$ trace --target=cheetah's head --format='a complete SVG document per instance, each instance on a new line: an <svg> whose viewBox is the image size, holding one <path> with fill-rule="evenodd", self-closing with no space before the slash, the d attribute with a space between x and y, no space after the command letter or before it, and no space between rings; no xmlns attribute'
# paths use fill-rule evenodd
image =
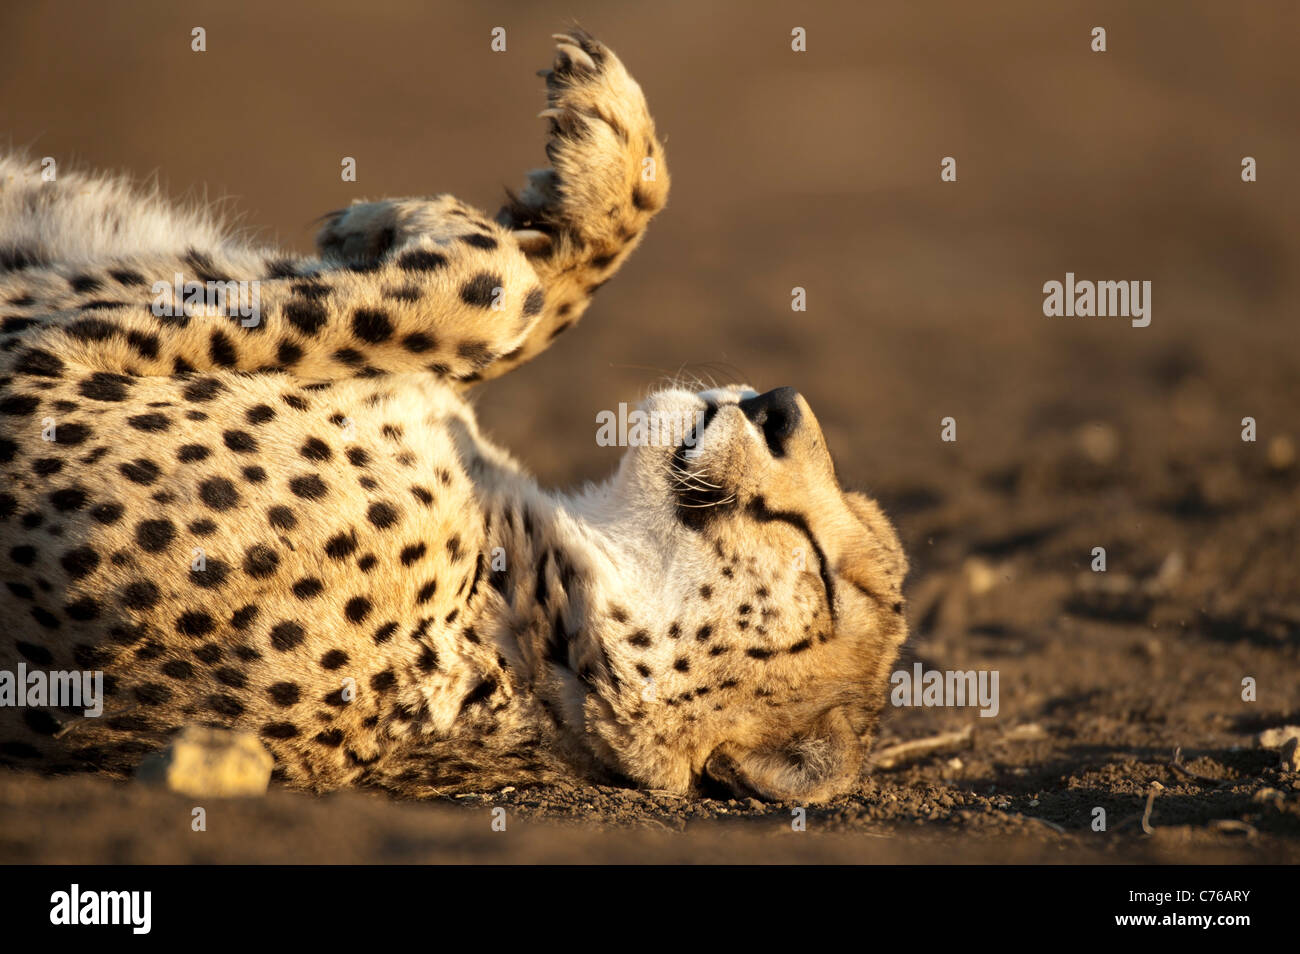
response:
<svg viewBox="0 0 1300 954"><path fill-rule="evenodd" d="M743 386L699 392L663 390L642 403L654 434L679 434L678 441L651 441L629 449L609 489L629 551L644 553L644 566L631 568L650 626L611 627L603 641L618 671L639 676L616 695L608 725L599 729L627 773L650 786L680 790L721 785L736 793L780 800L821 801L857 785L898 648L906 636L901 589L907 561L888 519L870 498L841 488L819 426L806 400L791 387L760 394ZM683 419L692 424L675 428L664 423Z"/></svg>

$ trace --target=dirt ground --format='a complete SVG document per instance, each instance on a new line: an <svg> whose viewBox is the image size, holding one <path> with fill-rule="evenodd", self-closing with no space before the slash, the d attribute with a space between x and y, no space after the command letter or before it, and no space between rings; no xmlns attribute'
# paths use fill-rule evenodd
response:
<svg viewBox="0 0 1300 954"><path fill-rule="evenodd" d="M1300 722L1300 362L1295 96L1300 10L1294 3L843 3L413 3L8 5L0 15L0 94L7 134L36 153L160 176L175 194L223 195L265 239L308 250L313 218L356 198L449 191L489 208L541 158L540 79L552 32L576 20L616 48L642 83L666 140L675 194L643 245L578 327L540 360L481 390L483 423L548 485L572 485L610 472L618 451L596 446L594 416L678 373L801 389L817 412L845 483L880 497L911 555L908 666L999 671L1000 710L890 708L881 745L974 727L968 743L874 775L860 794L808 812L806 833L791 831L791 807L677 798L605 788L509 791L416 805L358 792L318 798L274 790L263 800L212 803L207 833L190 832L191 801L128 783L0 775L0 861L960 861L1300 861L1300 778L1253 741L1262 730ZM1152 321L1043 317L1043 284L1069 272L1083 279L1152 281ZM340 156L358 158L359 183L339 182ZM189 52L193 26L207 28L208 53ZM489 52L490 30L507 27L507 53ZM507 807L507 833L490 830L491 806ZM1089 50L1092 27L1107 28L1108 52ZM790 51L792 27L807 28L808 52ZM956 157L958 181L940 182L942 157ZM1257 159L1258 182L1241 181L1242 157ZM791 312L792 287L807 289L807 312ZM944 417L956 419L957 441L939 440ZM1106 573L1092 572L1093 547L1106 549ZM1256 420L1257 440L1242 441L1244 417ZM1106 810L1107 831L1091 830L1096 807Z"/></svg>

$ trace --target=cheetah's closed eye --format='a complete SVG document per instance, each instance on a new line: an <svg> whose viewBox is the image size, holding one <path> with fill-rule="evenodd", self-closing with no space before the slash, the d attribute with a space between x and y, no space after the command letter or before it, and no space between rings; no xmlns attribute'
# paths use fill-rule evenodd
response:
<svg viewBox="0 0 1300 954"><path fill-rule="evenodd" d="M772 799L822 800L856 785L904 627L900 589L906 562L892 527L871 499L841 489L810 406L792 389L661 390L644 409L689 424L675 440L631 447L608 482L571 497L544 491L480 433L461 391L533 357L576 321L667 200L668 170L640 89L613 53L580 30L562 36L547 82L550 162L492 219L448 196L360 203L327 217L315 259L268 252L229 238L202 214L173 208L110 179L64 175L48 184L20 157L0 158L0 578L6 623L0 639L0 670L103 670L106 700L97 718L70 708L0 706L0 762L126 772L187 723L249 729L275 756L277 778L312 790L364 783L415 796L571 777L618 780L685 793L706 784ZM232 308L243 282L258 287L256 317Z"/></svg>

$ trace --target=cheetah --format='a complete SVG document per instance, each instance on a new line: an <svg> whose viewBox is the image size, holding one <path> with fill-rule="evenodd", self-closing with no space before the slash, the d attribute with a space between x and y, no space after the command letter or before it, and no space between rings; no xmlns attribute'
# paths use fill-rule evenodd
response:
<svg viewBox="0 0 1300 954"><path fill-rule="evenodd" d="M254 732L275 757L274 779L306 791L365 785L410 798L577 779L687 794L720 791L772 800L821 801L860 786L890 671L906 632L901 586L907 563L892 524L870 497L841 488L812 409L794 389L664 387L641 408L691 423L682 440L637 443L605 483L567 494L545 490L479 430L465 391L534 357L576 322L667 201L669 171L641 90L612 51L580 29L561 35L546 79L549 162L493 218L446 195L358 203L325 217L314 257L296 257L233 238L205 210L180 208L116 179L78 174L43 183L37 166L16 155L0 160L0 597L0 671L95 672L103 676L103 711L95 716L73 706L0 705L0 762L47 771L95 770L122 777L188 724ZM255 311L231 306L241 288L257 289Z"/></svg>

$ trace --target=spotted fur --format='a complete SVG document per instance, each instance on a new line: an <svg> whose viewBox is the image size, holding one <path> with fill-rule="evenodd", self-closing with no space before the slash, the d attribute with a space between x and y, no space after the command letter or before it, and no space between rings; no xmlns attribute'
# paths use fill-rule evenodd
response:
<svg viewBox="0 0 1300 954"><path fill-rule="evenodd" d="M593 293L619 266L667 198L668 169L640 90L609 49L578 30L560 37L555 66L547 73L550 168L535 173L493 220L449 196L359 203L327 217L314 259L251 248L229 237L203 212L177 210L112 180L72 175L47 184L21 158L0 159L0 578L6 625L0 640L0 669L103 670L109 698L99 719L67 709L0 708L0 761L52 770L86 768L123 773L189 722L253 730L275 755L279 779L315 791L362 783L413 796L574 777L689 791L707 780L762 797L824 798L855 783L904 626L899 588L906 565L893 530L873 502L840 489L810 408L792 392L662 390L646 409L703 418L692 455L681 445L632 447L609 482L572 497L545 492L479 432L462 390L533 357L583 313ZM226 311L163 310L174 274L193 282L257 282L261 309L254 323Z"/></svg>

